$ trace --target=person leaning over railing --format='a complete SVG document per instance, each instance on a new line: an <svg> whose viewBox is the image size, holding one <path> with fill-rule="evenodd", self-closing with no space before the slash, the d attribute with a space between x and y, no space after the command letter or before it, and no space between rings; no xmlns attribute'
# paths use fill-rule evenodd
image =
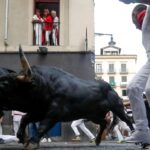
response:
<svg viewBox="0 0 150 150"><path fill-rule="evenodd" d="M43 20L40 15L40 10L38 9L36 9L36 12L32 19L34 28L35 38L35 44L40 46L41 44L42 46L42 26Z"/></svg>
<svg viewBox="0 0 150 150"><path fill-rule="evenodd" d="M43 16L44 24L43 29L45 32L45 41L47 46L49 46L51 42L50 40L50 36L52 31L52 17L51 17L48 9L44 9L44 18Z"/></svg>

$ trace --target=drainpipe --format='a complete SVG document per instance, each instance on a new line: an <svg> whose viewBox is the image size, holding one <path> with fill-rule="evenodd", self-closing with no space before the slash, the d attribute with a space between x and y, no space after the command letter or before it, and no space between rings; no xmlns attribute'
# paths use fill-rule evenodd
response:
<svg viewBox="0 0 150 150"><path fill-rule="evenodd" d="M86 51L88 51L88 31L86 26L86 32L85 39L85 43Z"/></svg>
<svg viewBox="0 0 150 150"><path fill-rule="evenodd" d="M6 48L8 45L8 14L9 4L9 0L6 0L5 11L5 28L4 32L5 30L4 35L4 44Z"/></svg>

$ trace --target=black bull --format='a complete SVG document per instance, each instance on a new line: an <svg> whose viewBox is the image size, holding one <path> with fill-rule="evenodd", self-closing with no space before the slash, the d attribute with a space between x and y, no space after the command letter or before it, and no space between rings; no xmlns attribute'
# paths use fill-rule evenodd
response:
<svg viewBox="0 0 150 150"><path fill-rule="evenodd" d="M131 130L133 130L133 126L124 112L124 107L121 99L111 86L106 82L102 80L97 80L91 81L83 80L78 78L73 75L63 71L61 69L48 67L34 66L30 67L30 66L23 53L20 48L20 53L21 61L23 69L19 74L15 73L1 74L0 81L0 100L1 98L0 110L17 110L28 113L22 119L18 133L18 137L22 143L24 143L25 129L28 123L40 121L40 124L37 135L28 141L29 149L34 142L35 148L39 142L41 137L51 128L58 122L65 122L74 120L84 118L93 122L100 125L101 130L99 132L96 139L97 146L101 140L101 136L103 132L106 127L106 122L105 117L107 112L112 111L116 115L122 120L127 123Z"/></svg>

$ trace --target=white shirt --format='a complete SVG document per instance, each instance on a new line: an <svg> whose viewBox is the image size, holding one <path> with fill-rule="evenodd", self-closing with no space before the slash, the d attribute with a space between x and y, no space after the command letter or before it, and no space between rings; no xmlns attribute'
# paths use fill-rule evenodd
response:
<svg viewBox="0 0 150 150"><path fill-rule="evenodd" d="M25 115L25 113L18 111L12 111L13 121L20 121L23 115Z"/></svg>
<svg viewBox="0 0 150 150"><path fill-rule="evenodd" d="M37 15L34 15L32 19L34 21L40 21L42 23L34 23L34 30L42 30L42 25L43 19L38 17Z"/></svg>
<svg viewBox="0 0 150 150"><path fill-rule="evenodd" d="M59 18L56 16L53 20L53 25L55 28L59 29Z"/></svg>

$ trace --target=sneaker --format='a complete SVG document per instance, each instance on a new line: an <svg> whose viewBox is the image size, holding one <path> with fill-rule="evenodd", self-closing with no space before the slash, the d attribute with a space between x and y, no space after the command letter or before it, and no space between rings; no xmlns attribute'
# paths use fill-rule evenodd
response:
<svg viewBox="0 0 150 150"><path fill-rule="evenodd" d="M80 136L75 136L77 137L71 140L75 141L80 141L81 140Z"/></svg>
<svg viewBox="0 0 150 150"><path fill-rule="evenodd" d="M145 143L149 144L150 142L150 130L149 129L147 130L136 130L136 131L132 133L130 137L125 138L125 142L130 143Z"/></svg>
<svg viewBox="0 0 150 150"><path fill-rule="evenodd" d="M47 141L46 137L45 139L44 137L41 141L41 143L46 143Z"/></svg>
<svg viewBox="0 0 150 150"><path fill-rule="evenodd" d="M47 140L49 143L52 142L51 138L48 138Z"/></svg>
<svg viewBox="0 0 150 150"><path fill-rule="evenodd" d="M90 143L94 143L95 145L95 138L94 138L90 140Z"/></svg>
<svg viewBox="0 0 150 150"><path fill-rule="evenodd" d="M120 144L124 143L124 140L122 140L118 141L115 143Z"/></svg>

